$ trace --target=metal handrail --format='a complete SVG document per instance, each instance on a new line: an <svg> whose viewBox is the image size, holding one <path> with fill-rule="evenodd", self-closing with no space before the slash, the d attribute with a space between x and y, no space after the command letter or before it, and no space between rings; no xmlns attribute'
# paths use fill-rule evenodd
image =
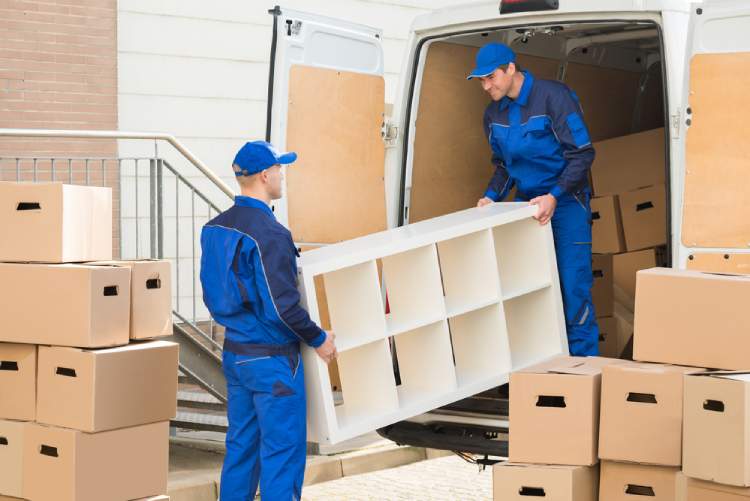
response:
<svg viewBox="0 0 750 501"><path fill-rule="evenodd" d="M163 133L137 132L111 131L67 130L43 129L16 129L0 128L0 137L36 137L59 138L98 139L126 139L164 141L168 142L230 198L234 199L235 194L233 190L187 148L183 145L172 135Z"/></svg>

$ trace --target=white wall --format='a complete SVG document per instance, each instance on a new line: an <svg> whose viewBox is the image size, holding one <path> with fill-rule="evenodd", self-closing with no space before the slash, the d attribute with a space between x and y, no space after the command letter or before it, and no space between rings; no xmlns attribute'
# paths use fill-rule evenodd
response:
<svg viewBox="0 0 750 501"><path fill-rule="evenodd" d="M268 1L246 0L118 0L118 113L120 130L172 133L231 186L237 187L231 169L231 161L238 147L248 140L264 138L265 133L266 99L272 24L272 16L267 13L276 3ZM342 19L383 29L385 59L386 103L394 99L405 44L413 17L431 9L468 1L447 0L289 0L280 7ZM207 221L208 214L194 221L188 216L192 201L186 192L180 199L179 247L180 257L180 310L192 315L193 289L192 263L198 256L192 253L192 233ZM126 257L135 257L135 181L132 167L126 168L122 178L123 216L123 236ZM169 147L160 145L159 152L222 208L228 206L229 199L216 189ZM139 255L148 255L148 208L147 167L144 163L139 172ZM172 216L167 221L166 258L174 258L177 251L175 245L174 188L165 197L165 211ZM120 156L148 156L154 153L154 144L128 141L120 143ZM202 302L197 300L197 316L203 316Z"/></svg>

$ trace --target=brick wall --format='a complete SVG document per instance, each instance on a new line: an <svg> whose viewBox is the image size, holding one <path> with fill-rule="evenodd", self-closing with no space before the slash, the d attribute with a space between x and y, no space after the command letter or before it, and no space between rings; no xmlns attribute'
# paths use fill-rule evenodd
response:
<svg viewBox="0 0 750 501"><path fill-rule="evenodd" d="M0 128L116 130L118 125L117 110L117 0L0 0ZM117 211L119 192L119 173L114 162L109 162L103 170L98 162L90 163L87 176L85 162L67 159L117 156L117 143L113 140L94 140L16 139L0 138L0 180L15 180L19 169L23 180L32 180L33 160L15 162L14 157L56 157L54 178L60 181L82 183L88 177L90 182L113 187L114 206ZM53 178L51 161L38 161L36 180L49 180ZM114 248L119 250L119 234L115 223Z"/></svg>

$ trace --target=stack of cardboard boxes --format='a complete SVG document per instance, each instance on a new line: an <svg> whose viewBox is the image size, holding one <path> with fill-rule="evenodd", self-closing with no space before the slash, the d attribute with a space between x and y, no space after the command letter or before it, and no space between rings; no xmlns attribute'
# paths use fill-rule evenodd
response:
<svg viewBox="0 0 750 501"><path fill-rule="evenodd" d="M750 290L750 276L718 274L672 269L657 268L638 272L634 356L640 360L714 368L706 371L688 373L684 376L682 466L683 474L687 479L681 499L685 501L738 501L750 498L750 335L750 324L746 311Z"/></svg>
<svg viewBox="0 0 750 501"><path fill-rule="evenodd" d="M497 465L494 470L495 499L499 501L541 496L559 500L584 501L597 498L604 501L625 501L643 497L657 501L739 501L750 497L750 321L743 315L750 293L750 277L660 268L651 268L637 272L635 312L634 361L597 358L560 357L512 374L510 394L510 462ZM600 461L598 478L594 464Z"/></svg>
<svg viewBox="0 0 750 501"><path fill-rule="evenodd" d="M176 412L178 345L151 339L171 334L170 264L165 261L112 262L112 205L110 188L74 186L55 183L37 184L0 183L0 226L4 232L0 244L0 473L0 495L39 501L122 501L159 496L167 490L169 422Z"/></svg>
<svg viewBox="0 0 750 501"><path fill-rule="evenodd" d="M636 271L664 264L663 246L666 242L666 208L664 128L648 131L607 140L595 144L596 156L592 169L593 197L591 201L592 223L592 242L594 283L592 293L600 330L600 355L610 357L619 357L632 335Z"/></svg>

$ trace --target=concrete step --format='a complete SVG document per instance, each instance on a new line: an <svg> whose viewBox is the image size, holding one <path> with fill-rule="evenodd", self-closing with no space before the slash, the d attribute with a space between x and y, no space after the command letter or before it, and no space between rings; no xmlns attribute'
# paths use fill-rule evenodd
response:
<svg viewBox="0 0 750 501"><path fill-rule="evenodd" d="M178 410L175 418L170 422L173 427L207 431L213 431L226 433L228 426L228 421L225 413L196 412L194 411Z"/></svg>
<svg viewBox="0 0 750 501"><path fill-rule="evenodd" d="M178 407L192 409L200 409L217 411L222 413L226 411L226 405L212 395L199 389L179 389L177 396L177 403Z"/></svg>

